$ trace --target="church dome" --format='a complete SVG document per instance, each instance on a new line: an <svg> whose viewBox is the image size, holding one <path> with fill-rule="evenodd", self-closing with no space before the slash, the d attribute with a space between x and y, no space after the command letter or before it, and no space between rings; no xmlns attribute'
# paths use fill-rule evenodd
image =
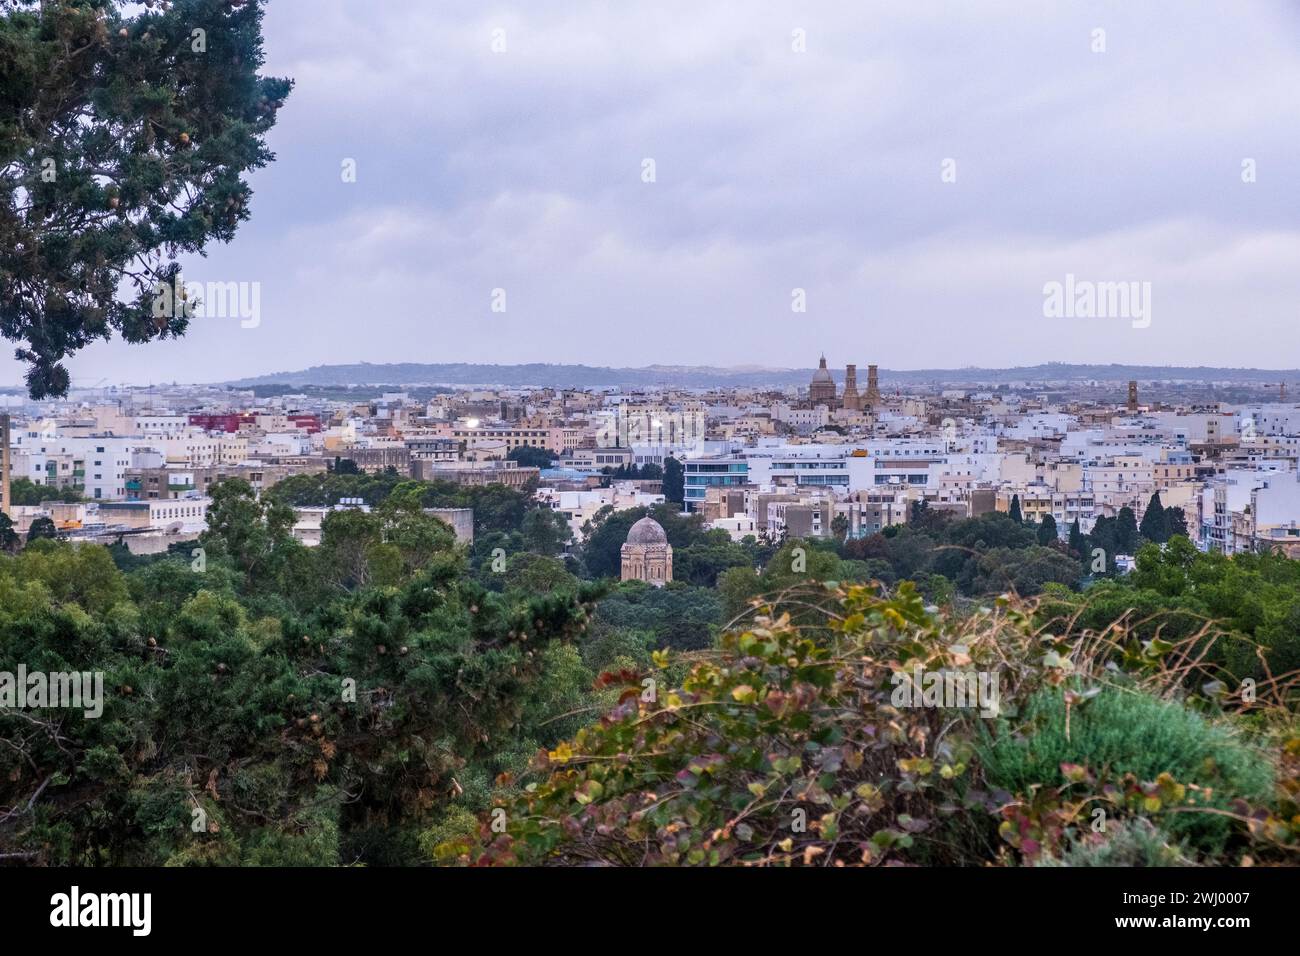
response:
<svg viewBox="0 0 1300 956"><path fill-rule="evenodd" d="M825 356L821 356L819 368L815 371L811 381L814 384L833 384L833 379L827 368Z"/></svg>
<svg viewBox="0 0 1300 956"><path fill-rule="evenodd" d="M639 520L631 527L626 540L628 544L651 545L667 543L666 533L660 524L652 518L647 516Z"/></svg>

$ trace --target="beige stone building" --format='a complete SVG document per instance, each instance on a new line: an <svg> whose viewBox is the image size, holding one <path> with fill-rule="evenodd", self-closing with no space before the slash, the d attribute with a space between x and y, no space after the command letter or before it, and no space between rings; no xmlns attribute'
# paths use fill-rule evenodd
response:
<svg viewBox="0 0 1300 956"><path fill-rule="evenodd" d="M810 383L808 395L808 407L815 407L819 405L825 405L828 409L835 408L837 404L837 390L833 379L828 370L825 356L823 355Z"/></svg>
<svg viewBox="0 0 1300 956"><path fill-rule="evenodd" d="M630 530L626 541L621 550L621 580L640 580L659 587L672 580L672 548L661 525L648 515L636 522Z"/></svg>

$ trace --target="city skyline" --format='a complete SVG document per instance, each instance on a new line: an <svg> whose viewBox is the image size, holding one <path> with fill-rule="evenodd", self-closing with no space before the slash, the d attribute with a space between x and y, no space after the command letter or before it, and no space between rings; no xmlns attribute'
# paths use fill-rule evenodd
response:
<svg viewBox="0 0 1300 956"><path fill-rule="evenodd" d="M1300 159L1300 55L1287 45L1298 15L1282 3L1245 4L1231 20L1199 21L1162 2L1134 10L1110 3L1038 17L1003 2L968 11L834 3L749 10L728 2L619 12L584 3L562 12L392 2L376 8L282 0L266 9L266 70L298 81L268 141L278 160L253 176L252 217L233 242L183 264L192 281L258 285L260 322L199 317L184 338L137 346L97 342L69 361L74 387L100 382L219 381L343 361L578 362L599 366L770 364L793 336L807 349L870 357L883 368L1011 366L1050 361L1229 366L1300 365L1289 334L1298 292L1294 170ZM1145 317L1048 317L1044 286L1073 279L1097 283L1150 283ZM19 385L24 367L6 358L0 384ZM356 182L344 182L347 160L356 161Z"/></svg>
<svg viewBox="0 0 1300 956"><path fill-rule="evenodd" d="M157 387L230 388L241 389L270 385L312 388L369 387L384 389L434 386L460 389L479 386L492 388L596 390L614 387L622 390L697 389L804 390L815 365L686 365L595 366L582 363L332 363L303 369L287 369L236 379L192 381L174 380L75 382L68 397L43 399L38 404L62 405L82 394L110 388L137 390ZM1048 362L1025 366L987 366L891 368L872 365L891 386L982 385L999 388L1040 382L1066 386L1091 382L1115 384L1136 380L1173 385L1194 384L1275 388L1279 382L1300 392L1300 368L1272 368L1257 366L1147 366L1124 363L1082 363ZM7 395L2 404L15 405L30 402L22 384L0 386ZM844 384L847 366L864 364L849 362L827 366L836 385Z"/></svg>

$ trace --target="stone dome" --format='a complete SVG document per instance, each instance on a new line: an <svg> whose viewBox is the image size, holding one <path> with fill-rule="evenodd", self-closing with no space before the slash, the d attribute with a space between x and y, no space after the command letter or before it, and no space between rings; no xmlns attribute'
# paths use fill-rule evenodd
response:
<svg viewBox="0 0 1300 956"><path fill-rule="evenodd" d="M648 515L636 522L629 531L626 543L644 545L667 544L666 533L660 524Z"/></svg>
<svg viewBox="0 0 1300 956"><path fill-rule="evenodd" d="M812 379L812 384L833 384L833 379L827 368L825 356L821 356L819 367L814 373Z"/></svg>

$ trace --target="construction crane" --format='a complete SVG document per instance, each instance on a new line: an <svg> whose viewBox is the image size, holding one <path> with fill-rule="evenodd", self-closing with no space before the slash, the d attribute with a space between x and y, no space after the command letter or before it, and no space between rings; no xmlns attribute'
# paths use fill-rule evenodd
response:
<svg viewBox="0 0 1300 956"><path fill-rule="evenodd" d="M102 377L94 383L87 384L87 380L83 379L75 379L70 382L70 390L85 389L96 389L100 388L109 381L108 377Z"/></svg>
<svg viewBox="0 0 1300 956"><path fill-rule="evenodd" d="M1286 399L1287 383L1283 381L1278 383L1265 383L1262 387L1266 389L1274 388L1278 388L1278 401L1281 403L1285 403Z"/></svg>

